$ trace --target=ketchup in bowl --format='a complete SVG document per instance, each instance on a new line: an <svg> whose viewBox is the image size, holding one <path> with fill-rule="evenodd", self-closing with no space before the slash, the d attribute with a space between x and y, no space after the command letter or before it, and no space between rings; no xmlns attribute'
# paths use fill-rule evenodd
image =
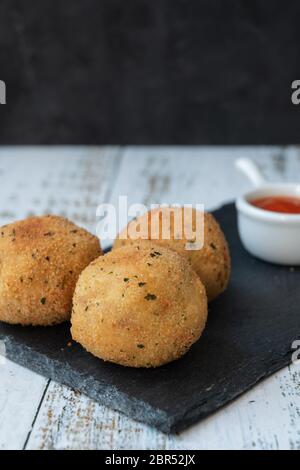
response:
<svg viewBox="0 0 300 470"><path fill-rule="evenodd" d="M300 197L281 196L272 196L259 198L249 201L252 205L261 209L268 211L289 214L300 214Z"/></svg>

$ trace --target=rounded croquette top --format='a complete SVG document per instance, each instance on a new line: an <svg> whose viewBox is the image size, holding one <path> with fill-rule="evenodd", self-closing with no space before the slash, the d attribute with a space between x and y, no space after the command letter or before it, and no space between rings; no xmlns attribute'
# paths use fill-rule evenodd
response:
<svg viewBox="0 0 300 470"><path fill-rule="evenodd" d="M9 242L17 242L18 245L24 241L25 243L24 248L27 248L31 244L40 243L54 236L58 237L62 235L65 236L67 232L72 235L78 234L80 236L87 236L91 238L95 237L84 229L79 227L64 217L53 215L43 215L41 216L34 216L5 225L0 228L0 238Z"/></svg>
<svg viewBox="0 0 300 470"><path fill-rule="evenodd" d="M184 221L183 208L160 208L154 209L131 221L127 226L118 236L114 245L114 249L119 247L138 243L143 244L148 241L153 237L153 243L163 246L176 251L180 254L185 257L199 276L206 288L209 301L212 300L225 290L229 282L231 271L231 262L229 250L225 237L220 226L212 214L204 212L203 226L196 225L202 222L197 216L202 213L193 208L189 209L187 220ZM191 240L183 230L184 224L194 234ZM194 242L200 241L200 246L202 239L201 233L203 229L203 247L196 249ZM182 223L179 227L175 224L181 219ZM166 234L165 229L169 238L162 237ZM187 249L187 244L191 245L191 249ZM131 239L132 234L134 234L134 238ZM167 216L170 217L168 222Z"/></svg>
<svg viewBox="0 0 300 470"><path fill-rule="evenodd" d="M0 320L12 323L39 325L58 323L70 317L72 297L76 282L81 271L94 259L101 254L99 240L94 236L63 217L49 215L32 217L0 227Z"/></svg>

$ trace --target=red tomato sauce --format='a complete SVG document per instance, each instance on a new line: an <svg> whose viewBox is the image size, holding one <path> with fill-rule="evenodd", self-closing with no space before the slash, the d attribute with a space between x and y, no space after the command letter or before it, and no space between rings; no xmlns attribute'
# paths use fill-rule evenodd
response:
<svg viewBox="0 0 300 470"><path fill-rule="evenodd" d="M259 198L249 201L252 205L261 209L269 211L290 214L300 214L300 197L278 196L272 196L268 197Z"/></svg>

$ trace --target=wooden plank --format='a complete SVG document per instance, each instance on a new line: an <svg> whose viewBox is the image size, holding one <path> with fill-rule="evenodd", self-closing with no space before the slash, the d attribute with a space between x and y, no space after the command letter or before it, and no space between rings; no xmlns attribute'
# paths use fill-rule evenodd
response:
<svg viewBox="0 0 300 470"><path fill-rule="evenodd" d="M22 448L31 429L38 406L42 398L47 382L45 378L7 360L4 363L1 357L0 370L0 450L22 449Z"/></svg>
<svg viewBox="0 0 300 470"><path fill-rule="evenodd" d="M0 225L34 214L53 213L65 216L95 233L95 216L96 206L109 195L111 181L119 162L119 148L75 147L0 147ZM22 448L29 434L48 381L44 378L37 375L7 360L0 368L0 448L11 448L18 449Z"/></svg>
<svg viewBox="0 0 300 470"><path fill-rule="evenodd" d="M294 367L282 371L258 385L252 390L216 414L177 436L167 436L100 406L87 398L54 383L50 385L29 439L27 448L60 449L108 449L135 449L139 448L166 449L255 448L259 449L284 448L299 448L299 428L298 421L300 405L299 386L299 371ZM257 161L268 178L290 180L300 173L300 158L298 149L266 148L127 148L124 153L121 166L110 200L117 204L119 195L129 195L129 203L147 203L166 202L191 203L204 202L207 208L211 209L237 196L251 187L247 180L234 172L234 160L239 156L251 157Z"/></svg>
<svg viewBox="0 0 300 470"><path fill-rule="evenodd" d="M0 152L0 188L1 206L0 217L1 223L7 223L15 219L22 218L32 215L47 214L55 214L67 217L76 223L95 233L96 221L95 214L97 205L104 201L110 190L112 177L119 160L119 149L111 147L101 149L96 147L27 147L20 149L13 147L1 147Z"/></svg>
<svg viewBox="0 0 300 470"><path fill-rule="evenodd" d="M176 438L176 445L181 448L208 449L250 449L273 450L279 449L284 450L300 448L300 422L299 418L300 400L300 392L299 388L300 378L299 366L290 366L263 381L251 390L215 414L184 432Z"/></svg>
<svg viewBox="0 0 300 470"><path fill-rule="evenodd" d="M211 210L227 202L231 201L246 191L251 189L251 183L235 169L234 163L237 158L242 156L250 158L256 161L262 170L270 180L286 179L289 175L288 170L290 166L299 166L296 154L290 155L287 163L286 150L276 147L229 147L225 148L211 147L178 147L148 148L134 147L125 149L119 174L111 200L116 204L118 195L127 195L129 204L136 203L142 203L146 205L158 203L182 204L189 203L193 204L204 203L207 210ZM279 162L282 158L285 162L283 171Z"/></svg>
<svg viewBox="0 0 300 470"><path fill-rule="evenodd" d="M166 448L170 440L167 436L151 428L135 422L118 413L100 405L81 394L55 383L51 382L36 421L26 449L54 449L58 450L65 449L137 449Z"/></svg>

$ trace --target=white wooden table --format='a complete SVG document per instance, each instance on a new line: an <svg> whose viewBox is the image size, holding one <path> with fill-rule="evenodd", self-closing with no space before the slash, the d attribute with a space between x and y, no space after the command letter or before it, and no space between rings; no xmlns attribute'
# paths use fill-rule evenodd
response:
<svg viewBox="0 0 300 470"><path fill-rule="evenodd" d="M213 209L225 202L230 201L249 188L249 182L235 172L233 162L239 156L248 156L257 161L269 179L297 180L300 175L300 149L293 147L284 148L274 147L237 147L233 148L195 147L137 147L133 148L103 147L38 147L14 148L0 147L0 223L3 224L32 214L51 213L61 214L94 232L96 224L95 209L101 202L116 202L119 195L128 195L129 201L147 204L156 203L205 203L206 209ZM291 366L260 383L250 391L215 414L178 435L166 435L104 407L75 391L47 379L6 360L5 364L0 364L0 449L245 449L300 449L300 366Z"/></svg>

